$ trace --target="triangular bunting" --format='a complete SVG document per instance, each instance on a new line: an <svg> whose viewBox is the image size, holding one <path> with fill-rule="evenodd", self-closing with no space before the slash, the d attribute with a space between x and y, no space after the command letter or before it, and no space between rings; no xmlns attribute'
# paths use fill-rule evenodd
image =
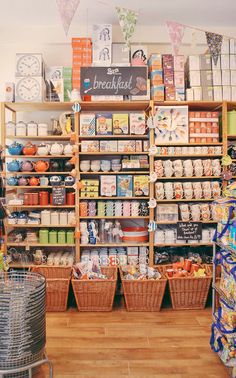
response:
<svg viewBox="0 0 236 378"><path fill-rule="evenodd" d="M221 49L223 38L223 36L222 35L210 32L205 32L206 38L210 53L213 59L215 65L217 65L218 58L220 53L221 53Z"/></svg>
<svg viewBox="0 0 236 378"><path fill-rule="evenodd" d="M70 26L75 13L79 5L80 1L81 0L56 0L62 23L66 36L67 34Z"/></svg>
<svg viewBox="0 0 236 378"><path fill-rule="evenodd" d="M136 11L124 8L118 7L116 7L116 9L120 26L126 43L128 45L130 44L130 40L133 34L134 34L135 28L137 22L138 14Z"/></svg>
<svg viewBox="0 0 236 378"><path fill-rule="evenodd" d="M176 22L168 21L166 21L166 23L168 30L172 46L173 50L175 55L178 55L179 49L184 35L185 27L185 26Z"/></svg>

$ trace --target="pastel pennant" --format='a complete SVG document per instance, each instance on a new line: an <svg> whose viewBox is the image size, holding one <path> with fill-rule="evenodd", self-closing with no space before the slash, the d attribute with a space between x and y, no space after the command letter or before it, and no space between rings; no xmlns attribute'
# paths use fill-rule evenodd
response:
<svg viewBox="0 0 236 378"><path fill-rule="evenodd" d="M206 38L210 53L213 59L215 65L217 65L218 58L221 52L221 48L223 39L223 36L219 34L209 32L205 32Z"/></svg>
<svg viewBox="0 0 236 378"><path fill-rule="evenodd" d="M179 49L182 42L183 36L184 36L185 26L179 23L171 21L166 21L166 23L168 30L172 46L173 50L175 55L178 55Z"/></svg>
<svg viewBox="0 0 236 378"><path fill-rule="evenodd" d="M76 11L79 5L80 1L81 0L56 0L56 1L60 15L63 27L64 30L66 35L67 35L73 18Z"/></svg>
<svg viewBox="0 0 236 378"><path fill-rule="evenodd" d="M126 44L128 45L130 44L130 40L134 33L137 21L138 15L136 11L124 8L118 7L116 7L117 14L119 22Z"/></svg>

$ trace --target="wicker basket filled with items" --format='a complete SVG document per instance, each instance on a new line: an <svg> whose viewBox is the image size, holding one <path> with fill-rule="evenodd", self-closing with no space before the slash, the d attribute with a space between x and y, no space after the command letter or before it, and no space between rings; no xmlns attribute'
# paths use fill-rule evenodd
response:
<svg viewBox="0 0 236 378"><path fill-rule="evenodd" d="M68 298L70 282L71 278L71 273L72 269L71 266L66 267L60 266L61 267L51 266L45 266L39 265L41 266L35 266L30 270L33 272L38 273L42 275L46 278L46 312L55 312L66 311L67 307Z"/></svg>
<svg viewBox="0 0 236 378"><path fill-rule="evenodd" d="M204 264L194 263L189 259L180 258L180 261L172 264L163 266L166 272L166 276L168 280L171 299L173 309L177 310L188 309L204 309L205 307L209 291L212 279L212 273L208 266Z"/></svg>
<svg viewBox="0 0 236 378"><path fill-rule="evenodd" d="M76 301L77 307L79 311L111 311L113 304L114 300L117 281L117 267L100 267L99 265L87 263L77 263L73 268L73 272L72 285L74 294Z"/></svg>
<svg viewBox="0 0 236 378"><path fill-rule="evenodd" d="M120 273L124 294L125 299L126 307L128 311L160 311L161 306L166 286L167 280L163 274L161 269L156 269L149 267L142 272L138 266L129 266L120 268Z"/></svg>

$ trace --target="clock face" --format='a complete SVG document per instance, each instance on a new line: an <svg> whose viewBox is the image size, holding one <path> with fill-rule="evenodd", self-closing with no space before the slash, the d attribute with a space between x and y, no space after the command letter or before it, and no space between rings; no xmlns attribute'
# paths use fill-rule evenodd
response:
<svg viewBox="0 0 236 378"><path fill-rule="evenodd" d="M17 71L20 77L21 76L36 76L40 74L40 68L41 68L39 59L34 55L24 55L18 60L17 65Z"/></svg>
<svg viewBox="0 0 236 378"><path fill-rule="evenodd" d="M36 79L31 77L27 77L20 80L17 85L16 90L17 95L23 100L26 101L34 101L39 97L41 92L41 88L40 84Z"/></svg>

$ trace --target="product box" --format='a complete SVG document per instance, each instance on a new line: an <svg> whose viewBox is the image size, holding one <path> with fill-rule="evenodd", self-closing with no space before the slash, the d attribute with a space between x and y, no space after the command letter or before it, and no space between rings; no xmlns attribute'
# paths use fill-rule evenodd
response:
<svg viewBox="0 0 236 378"><path fill-rule="evenodd" d="M193 87L192 90L193 88L194 97L194 101L201 101L202 99L202 88L200 87Z"/></svg>
<svg viewBox="0 0 236 378"><path fill-rule="evenodd" d="M157 86L152 86L151 89L151 96L152 100L157 101L164 101L164 89L165 89L164 85L161 85Z"/></svg>
<svg viewBox="0 0 236 378"><path fill-rule="evenodd" d="M116 114L115 113L112 115L113 125L113 134L116 135L125 135L129 134L129 115L127 114L122 113Z"/></svg>
<svg viewBox="0 0 236 378"><path fill-rule="evenodd" d="M14 102L15 98L15 84L12 82L6 82L5 85L5 101L8 102Z"/></svg>
<svg viewBox="0 0 236 378"><path fill-rule="evenodd" d="M95 135L95 128L96 118L95 114L91 113L81 113L80 118L80 135L82 136L86 135L90 136L91 135Z"/></svg>
<svg viewBox="0 0 236 378"><path fill-rule="evenodd" d="M105 114L97 114L96 117L96 134L99 135L112 135L112 114L108 113L103 113Z"/></svg>
<svg viewBox="0 0 236 378"><path fill-rule="evenodd" d="M222 55L220 56L221 60L221 66L222 70L228 70L230 68L230 64L229 55Z"/></svg>
<svg viewBox="0 0 236 378"><path fill-rule="evenodd" d="M213 86L221 86L222 84L221 70L213 70L212 72Z"/></svg>
<svg viewBox="0 0 236 378"><path fill-rule="evenodd" d="M175 90L175 97L176 101L184 101L185 99L185 88L181 87L176 87Z"/></svg>
<svg viewBox="0 0 236 378"><path fill-rule="evenodd" d="M118 175L117 178L117 196L120 197L132 197L133 189L133 176L131 175Z"/></svg>
<svg viewBox="0 0 236 378"><path fill-rule="evenodd" d="M93 43L96 42L103 45L112 43L112 24L93 24L92 31L92 37Z"/></svg>
<svg viewBox="0 0 236 378"><path fill-rule="evenodd" d="M230 73L230 82L231 86L236 86L236 70L231 70Z"/></svg>
<svg viewBox="0 0 236 378"><path fill-rule="evenodd" d="M236 101L236 86L231 86L231 101Z"/></svg>
<svg viewBox="0 0 236 378"><path fill-rule="evenodd" d="M225 38L223 38L221 46L221 54L229 54L230 52L230 40Z"/></svg>
<svg viewBox="0 0 236 378"><path fill-rule="evenodd" d="M135 140L118 140L118 152L134 152L136 151L136 147Z"/></svg>
<svg viewBox="0 0 236 378"><path fill-rule="evenodd" d="M94 44L93 42L93 66L107 66L111 65L111 53L112 55L111 45L107 44L108 45L101 45L95 42Z"/></svg>
<svg viewBox="0 0 236 378"><path fill-rule="evenodd" d="M46 90L46 101L55 102L64 102L64 84L63 79L47 79L45 80Z"/></svg>
<svg viewBox="0 0 236 378"><path fill-rule="evenodd" d="M177 87L184 87L185 85L185 80L184 71L175 71L174 74L174 85Z"/></svg>
<svg viewBox="0 0 236 378"><path fill-rule="evenodd" d="M135 143L135 148L136 152L142 152L143 151L142 147L143 145L142 144L142 140L136 140Z"/></svg>
<svg viewBox="0 0 236 378"><path fill-rule="evenodd" d="M223 100L230 101L231 101L231 87L229 86L224 86L222 87L223 91Z"/></svg>
<svg viewBox="0 0 236 378"><path fill-rule="evenodd" d="M189 101L194 101L194 92L192 88L188 88L187 90L186 88L186 100Z"/></svg>
<svg viewBox="0 0 236 378"><path fill-rule="evenodd" d="M131 65L134 66L147 65L147 58L148 54L147 47L146 45L131 45Z"/></svg>
<svg viewBox="0 0 236 378"><path fill-rule="evenodd" d="M234 39L230 39L230 54L236 54L236 40Z"/></svg>
<svg viewBox="0 0 236 378"><path fill-rule="evenodd" d="M97 191L92 192L88 192L81 190L80 195L81 198L95 198L99 196L99 192Z"/></svg>
<svg viewBox="0 0 236 378"><path fill-rule="evenodd" d="M201 70L200 72L201 82L201 86L204 87L212 86L213 84L213 80L212 71L210 70Z"/></svg>
<svg viewBox="0 0 236 378"><path fill-rule="evenodd" d="M195 71L190 70L189 73L189 83L191 87L200 86L201 86L201 82L200 71L194 70Z"/></svg>
<svg viewBox="0 0 236 378"><path fill-rule="evenodd" d="M161 70L155 70L150 72L150 78L152 85L158 85L163 84L163 71Z"/></svg>
<svg viewBox="0 0 236 378"><path fill-rule="evenodd" d="M139 113L130 113L129 119L130 127L130 134L141 135L145 134L146 128L145 118L145 114L141 112Z"/></svg>
<svg viewBox="0 0 236 378"><path fill-rule="evenodd" d="M166 84L165 89L165 100L168 101L175 101L176 97L176 89L174 85L168 86Z"/></svg>
<svg viewBox="0 0 236 378"><path fill-rule="evenodd" d="M230 68L231 70L235 70L236 68L236 55L235 54L231 54L233 55L230 55Z"/></svg>
<svg viewBox="0 0 236 378"><path fill-rule="evenodd" d="M198 57L200 57L200 70L210 70L212 69L211 60L211 55L202 54Z"/></svg>
<svg viewBox="0 0 236 378"><path fill-rule="evenodd" d="M188 58L188 66L190 71L196 71L200 70L200 59L199 55L190 55Z"/></svg>
<svg viewBox="0 0 236 378"><path fill-rule="evenodd" d="M174 71L184 71L185 60L184 59L184 55L174 55Z"/></svg>
<svg viewBox="0 0 236 378"><path fill-rule="evenodd" d="M117 191L116 176L114 175L101 175L100 178L100 195L109 197L111 196L115 196L117 195Z"/></svg>
<svg viewBox="0 0 236 378"><path fill-rule="evenodd" d="M99 187L99 180L95 179L83 179L82 178L81 183L84 187L92 186L97 187Z"/></svg>
<svg viewBox="0 0 236 378"><path fill-rule="evenodd" d="M218 57L217 64L215 64L213 58L211 59L212 61L212 70L217 70L221 69L221 56L219 55Z"/></svg>
<svg viewBox="0 0 236 378"><path fill-rule="evenodd" d="M223 86L227 86L230 85L230 70L222 70L222 84Z"/></svg>
<svg viewBox="0 0 236 378"><path fill-rule="evenodd" d="M164 84L167 85L174 85L174 74L173 70L166 70L168 69L164 70Z"/></svg>
<svg viewBox="0 0 236 378"><path fill-rule="evenodd" d="M205 101L213 101L213 87L208 86L210 87L202 87L202 100Z"/></svg>
<svg viewBox="0 0 236 378"><path fill-rule="evenodd" d="M117 152L118 150L118 142L115 140L101 140L100 143L100 152Z"/></svg>
<svg viewBox="0 0 236 378"><path fill-rule="evenodd" d="M162 57L162 62L163 70L172 70L173 72L174 68L174 58L172 54L163 54Z"/></svg>
<svg viewBox="0 0 236 378"><path fill-rule="evenodd" d="M127 66L131 65L130 64L130 51L128 46L124 43L112 43L112 65Z"/></svg>
<svg viewBox="0 0 236 378"><path fill-rule="evenodd" d="M85 141L81 141L81 151L84 152L99 152L99 141L89 140L90 141L86 140Z"/></svg>
<svg viewBox="0 0 236 378"><path fill-rule="evenodd" d="M161 70L162 70L162 58L161 54L151 54L148 60L148 65L149 67L153 66L157 67L154 69Z"/></svg>
<svg viewBox="0 0 236 378"><path fill-rule="evenodd" d="M143 152L148 152L149 150L150 145L149 147L149 141L147 140L146 142L144 139L143 144Z"/></svg>
<svg viewBox="0 0 236 378"><path fill-rule="evenodd" d="M223 100L222 95L222 86L213 86L213 97L214 101L221 101Z"/></svg>
<svg viewBox="0 0 236 378"><path fill-rule="evenodd" d="M134 101L143 101L148 100L146 101L150 100L150 79L148 79L147 82L147 93L146 95L136 96L131 96L131 100Z"/></svg>
<svg viewBox="0 0 236 378"><path fill-rule="evenodd" d="M149 196L149 176L145 175L136 175L138 176L133 176L133 188L134 196Z"/></svg>

